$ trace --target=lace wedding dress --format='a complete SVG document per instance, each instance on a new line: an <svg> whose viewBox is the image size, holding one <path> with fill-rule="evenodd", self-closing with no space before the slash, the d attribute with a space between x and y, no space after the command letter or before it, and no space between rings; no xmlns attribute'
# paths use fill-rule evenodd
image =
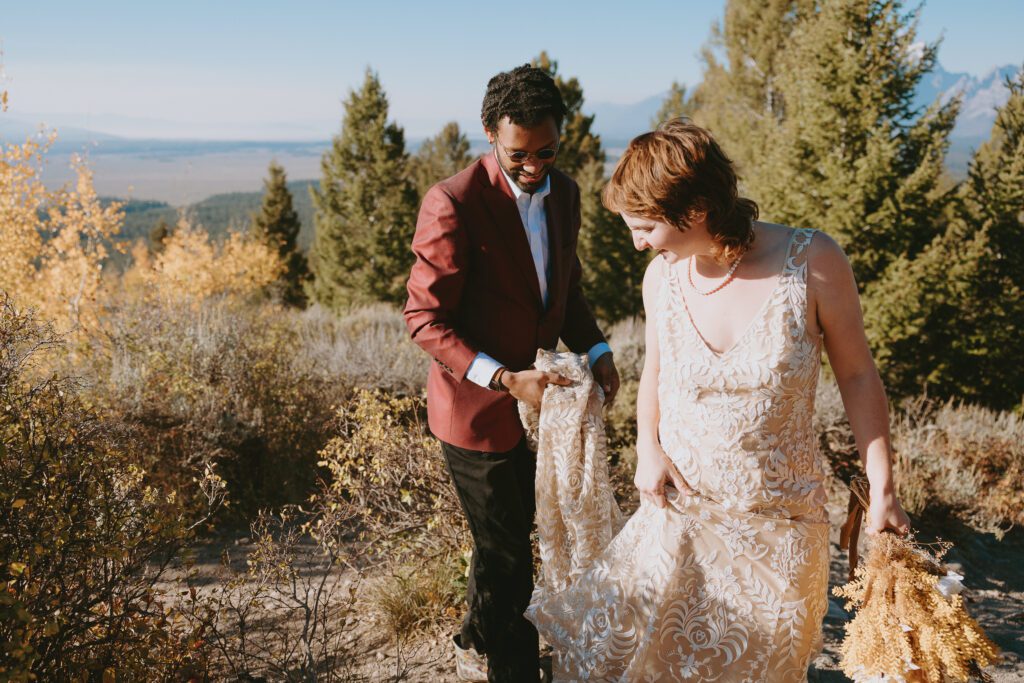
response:
<svg viewBox="0 0 1024 683"><path fill-rule="evenodd" d="M587 422L600 417L600 403L591 399L599 389L579 385L546 394L540 421L537 491L543 574L526 615L554 649L554 678L559 681L765 681L773 683L805 680L810 659L820 648L821 624L827 606L828 546L823 469L812 427L813 404L820 365L820 339L806 330L806 252L814 231L798 229L791 238L783 271L765 304L733 347L719 354L709 348L690 318L676 270L663 259L654 315L661 357L658 384L661 444L697 495L672 495L665 510L646 502L616 535L619 522L605 474L602 482L604 443ZM546 358L550 368L558 365L556 357ZM558 461L568 476L558 476ZM549 556L561 559L548 568Z"/></svg>

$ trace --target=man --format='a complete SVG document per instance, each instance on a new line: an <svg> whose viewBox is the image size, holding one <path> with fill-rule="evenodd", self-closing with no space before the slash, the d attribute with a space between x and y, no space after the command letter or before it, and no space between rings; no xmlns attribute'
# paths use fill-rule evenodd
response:
<svg viewBox="0 0 1024 683"><path fill-rule="evenodd" d="M428 377L428 423L440 442L475 544L467 597L469 609L455 642L460 676L467 680L484 680L471 669L486 654L488 682L538 681L538 634L523 614L533 591L531 535L533 521L536 456L527 445L516 407L516 399L539 405L546 384L569 385L570 381L555 374L529 369L539 348L554 348L560 338L572 351L589 355L594 374L611 402L620 384L610 350L580 290L581 267L575 251L581 219L579 189L571 179L554 168L565 107L554 81L542 70L525 65L491 78L482 106L482 125L493 150L461 172L432 187L424 197L412 246L417 258L409 279L405 317L412 339L435 358Z"/></svg>

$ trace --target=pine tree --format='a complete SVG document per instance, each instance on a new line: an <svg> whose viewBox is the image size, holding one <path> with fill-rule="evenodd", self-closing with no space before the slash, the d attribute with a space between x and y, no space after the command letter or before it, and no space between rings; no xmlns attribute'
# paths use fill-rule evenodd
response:
<svg viewBox="0 0 1024 683"><path fill-rule="evenodd" d="M420 197L424 196L432 185L461 171L472 162L473 158L469 151L470 145L466 135L461 132L457 123L453 121L446 124L437 135L424 141L417 153L411 159L411 174Z"/></svg>
<svg viewBox="0 0 1024 683"><path fill-rule="evenodd" d="M159 254L164 250L165 244L172 232L170 227L164 218L160 218L154 226L150 229L149 236L150 251L155 254Z"/></svg>
<svg viewBox="0 0 1024 683"><path fill-rule="evenodd" d="M814 13L817 0L728 0L724 13L724 22L713 26L711 39L701 52L705 67L702 82L695 88L690 100L694 121L712 131L720 143L736 164L742 177L762 161L765 132L781 115L781 95L777 81L782 54L790 47L792 32L799 21Z"/></svg>
<svg viewBox="0 0 1024 683"><path fill-rule="evenodd" d="M600 195L606 182L605 171L606 157L599 136L592 131L594 116L584 114L582 110L584 99L582 87L575 77L566 80L558 74L558 64L543 51L532 63L550 74L559 88L568 111L562 129L556 166L577 181L581 195L581 226L577 249L583 267L582 284L586 296L598 318L610 323L640 313L642 309L642 282L647 260L646 255L634 249L628 230L617 216L608 211L601 202Z"/></svg>
<svg viewBox="0 0 1024 683"><path fill-rule="evenodd" d="M686 98L686 87L674 80L669 91L651 122L651 128L655 129L663 122L676 118L692 118L696 109L694 100Z"/></svg>
<svg viewBox="0 0 1024 683"><path fill-rule="evenodd" d="M605 154L599 136L592 132L594 116L584 114L582 108L584 100L582 87L577 78L564 79L558 73L558 62L551 59L545 50L532 61L532 65L547 72L555 81L567 110L560 137L557 162L557 167L568 175L575 178L585 166L596 161L605 162Z"/></svg>
<svg viewBox="0 0 1024 683"><path fill-rule="evenodd" d="M918 82L934 65L937 45L916 46L917 12L905 13L897 0L825 0L817 13L806 17L791 31L792 45L778 58L775 79L777 117L764 126L763 162L752 168L747 176L750 192L762 207L762 215L769 220L824 229L847 251L861 287L876 279L891 261L902 256L912 259L938 233L946 192L942 181L945 155L959 104L958 99L921 113L911 105Z"/></svg>
<svg viewBox="0 0 1024 683"><path fill-rule="evenodd" d="M307 305L304 286L308 278L308 270L305 256L297 248L296 241L301 225L293 206L293 197L288 189L285 170L273 160L268 167L268 176L264 182L264 194L260 211L253 214L251 225L253 232L259 240L277 252L284 267L280 280L272 289L274 295L287 304L299 307Z"/></svg>
<svg viewBox="0 0 1024 683"><path fill-rule="evenodd" d="M943 398L959 398L1003 409L1021 405L1024 385L1024 293L1024 69L1009 83L1010 99L998 112L990 140L977 151L970 165L967 180L959 187L948 228L916 258L900 257L865 294L865 319L879 365L893 394L905 396L916 394L924 384L930 394Z"/></svg>
<svg viewBox="0 0 1024 683"><path fill-rule="evenodd" d="M334 311L352 304L376 300L398 303L405 300L405 283L414 258L410 246L415 226L418 198L409 174L403 128L388 120L388 101L377 75L367 68L363 86L348 96L342 129L321 161L322 176L319 189L312 189L316 232L311 257L314 279L309 292L315 300Z"/></svg>

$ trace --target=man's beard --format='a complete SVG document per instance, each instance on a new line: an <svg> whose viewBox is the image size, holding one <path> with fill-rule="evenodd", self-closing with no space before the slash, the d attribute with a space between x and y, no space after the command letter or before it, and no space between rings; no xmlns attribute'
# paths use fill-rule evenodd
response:
<svg viewBox="0 0 1024 683"><path fill-rule="evenodd" d="M538 178L527 183L521 180L521 175L529 175L519 171L509 171L508 173L519 189L531 193L537 190L542 186L549 171L548 167L539 174Z"/></svg>

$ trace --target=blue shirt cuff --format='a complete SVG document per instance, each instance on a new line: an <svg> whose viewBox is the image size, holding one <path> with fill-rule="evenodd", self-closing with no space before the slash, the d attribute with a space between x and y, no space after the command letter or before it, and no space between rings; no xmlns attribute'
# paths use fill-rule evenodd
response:
<svg viewBox="0 0 1024 683"><path fill-rule="evenodd" d="M484 388L488 388L491 380L497 370L503 365L483 352L479 352L471 363L467 371L466 378Z"/></svg>
<svg viewBox="0 0 1024 683"><path fill-rule="evenodd" d="M598 359L606 353L610 353L612 348L605 342L600 342L596 344L587 352L589 365L591 369Z"/></svg>

